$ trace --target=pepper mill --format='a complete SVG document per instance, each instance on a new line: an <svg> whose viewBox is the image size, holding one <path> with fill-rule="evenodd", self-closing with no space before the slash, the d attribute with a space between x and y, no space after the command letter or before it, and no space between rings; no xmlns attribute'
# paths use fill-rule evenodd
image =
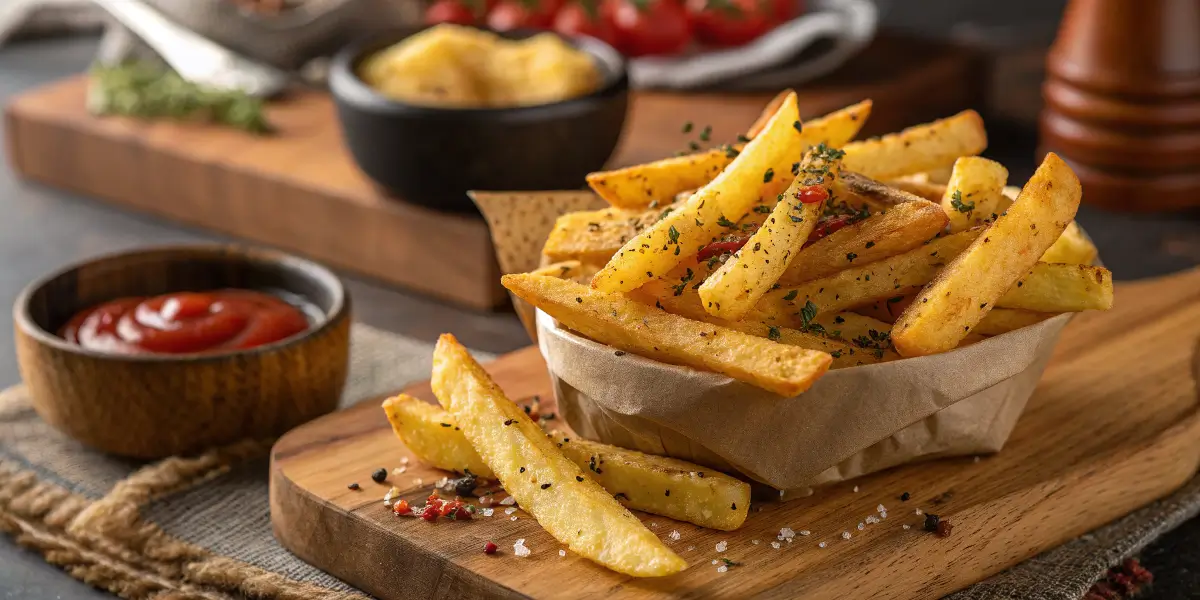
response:
<svg viewBox="0 0 1200 600"><path fill-rule="evenodd" d="M1083 201L1109 209L1139 212L1177 210L1200 206L1200 0L1070 0L1057 36L1047 58L1047 77L1043 85L1044 106L1040 118L1039 156L1051 150L1069 162L1083 184Z"/></svg>

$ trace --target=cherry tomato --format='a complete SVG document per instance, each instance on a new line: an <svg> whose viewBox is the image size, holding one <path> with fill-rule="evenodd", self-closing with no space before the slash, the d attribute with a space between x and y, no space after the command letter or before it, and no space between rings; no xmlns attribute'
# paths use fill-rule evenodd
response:
<svg viewBox="0 0 1200 600"><path fill-rule="evenodd" d="M613 46L617 46L616 30L606 15L602 14L601 9L594 0L577 0L567 4L560 9L555 17L553 24L553 30L567 37L584 36L589 36L603 41Z"/></svg>
<svg viewBox="0 0 1200 600"><path fill-rule="evenodd" d="M688 0L688 8L691 13L697 39L707 45L730 47L743 45L757 38L779 25L781 21L778 17L777 0Z"/></svg>
<svg viewBox="0 0 1200 600"><path fill-rule="evenodd" d="M500 0L488 13L486 21L488 27L498 31L506 31L525 28L542 29L550 28L558 11L562 4L562 0Z"/></svg>
<svg viewBox="0 0 1200 600"><path fill-rule="evenodd" d="M773 0L772 4L775 17L781 24L792 19L804 11L804 0Z"/></svg>
<svg viewBox="0 0 1200 600"><path fill-rule="evenodd" d="M442 23L450 23L464 25L471 25L476 23L476 13L458 0L437 0L434 4L430 5L425 12L424 20L427 25L434 25Z"/></svg>
<svg viewBox="0 0 1200 600"><path fill-rule="evenodd" d="M691 24L686 11L678 0L648 0L643 7L631 0L616 0L610 9L611 19L616 31L618 46L627 55L635 57L649 55L671 55L680 53L688 46L692 38Z"/></svg>

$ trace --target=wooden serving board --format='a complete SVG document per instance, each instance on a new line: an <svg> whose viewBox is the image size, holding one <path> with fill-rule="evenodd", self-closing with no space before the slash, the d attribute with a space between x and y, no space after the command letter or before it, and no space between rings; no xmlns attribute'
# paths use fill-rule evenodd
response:
<svg viewBox="0 0 1200 600"><path fill-rule="evenodd" d="M481 218L432 211L385 196L358 170L344 146L331 102L324 92L300 93L271 105L268 116L280 131L272 137L257 137L214 126L92 117L85 109L87 79L81 75L16 97L5 111L8 154L16 171L26 178L166 218L289 250L352 271L474 308L491 308L507 304L488 231ZM944 45L883 38L839 73L803 87L800 106L805 117L822 114L868 97L875 99L876 112L867 125L869 132L884 132L976 105L982 98L977 57L969 52ZM622 165L662 158L686 147L689 140L679 130L686 120L713 126L713 140L732 140L754 120L773 93L733 95L715 93L688 95L646 93L634 95L624 137L612 163Z"/></svg>
<svg viewBox="0 0 1200 600"><path fill-rule="evenodd" d="M794 598L932 598L957 590L1110 521L1171 492L1195 475L1200 461L1200 429L1194 359L1200 328L1200 269L1164 279L1118 285L1114 310L1080 315L1067 327L1050 365L1003 452L979 460L956 458L905 466L819 491L814 496L785 503L755 502L745 526L736 532L713 531L651 515L638 515L691 565L684 573L663 579L639 580L611 572L571 553L559 557L560 545L523 512L463 522L430 522L392 516L380 500L392 484L418 504L445 473L424 466L394 437L377 402L368 402L307 424L285 435L272 450L271 509L276 538L299 557L382 599L494 597L582 598L741 597ZM544 365L535 347L501 357L488 368L511 398L551 397ZM923 533L917 509L942 515L955 525L950 538ZM368 477L373 469L397 467L404 456L410 459L406 472L379 486ZM770 547L782 527L813 532L777 550ZM881 503L889 510L885 521L856 529ZM520 537L533 552L527 559L513 556L512 545ZM711 562L720 556L741 563L722 574ZM499 556L484 556L481 546L490 539L501 547ZM407 391L432 401L427 383ZM363 491L348 491L349 482L361 483ZM720 541L729 543L724 554L714 551ZM672 529L681 533L679 541L669 541Z"/></svg>

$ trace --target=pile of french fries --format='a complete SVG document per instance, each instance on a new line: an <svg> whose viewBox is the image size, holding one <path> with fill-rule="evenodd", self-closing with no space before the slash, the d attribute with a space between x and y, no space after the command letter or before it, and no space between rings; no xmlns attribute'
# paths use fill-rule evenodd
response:
<svg viewBox="0 0 1200 600"><path fill-rule="evenodd" d="M588 182L612 207L562 215L545 244L541 270L504 276L502 282L514 295L546 312L565 327L616 350L725 375L787 397L803 393L830 368L848 368L944 352L1041 322L1060 313L1111 308L1112 276L1094 263L1096 249L1073 221L1082 193L1076 176L1051 153L1021 190L1008 187L1005 167L977 156L987 145L982 120L972 111L875 139L853 141L872 109L869 100L802 124L793 92L777 96L746 135L747 143L588 176ZM442 408L400 394L383 405L395 433L417 457L439 468L495 479L549 533L574 552L621 573L642 577L672 575L688 565L631 513L633 509L721 530L734 530L745 522L750 500L749 484L694 464L546 432L504 394L462 346L447 333L435 349L432 386Z"/></svg>
<svg viewBox="0 0 1200 600"><path fill-rule="evenodd" d="M1022 189L1007 187L1008 171L1000 164L978 156L986 147L987 135L978 113L969 111L878 138L853 141L872 110L868 100L802 124L794 93L786 91L774 100L746 136L748 143L589 175L588 184L612 207L560 216L542 251L546 267L532 273L506 275L502 282L514 295L548 313L566 328L627 353L722 374L788 397L804 392L830 368L846 368L945 352L1042 321L1061 313L1108 309L1112 303L1111 273L1094 265L1096 249L1073 220L1082 194L1077 177L1061 159L1050 153Z"/></svg>

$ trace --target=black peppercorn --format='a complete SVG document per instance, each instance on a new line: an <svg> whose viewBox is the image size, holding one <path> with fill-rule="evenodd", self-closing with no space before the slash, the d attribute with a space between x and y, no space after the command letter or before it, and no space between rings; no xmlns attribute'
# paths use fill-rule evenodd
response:
<svg viewBox="0 0 1200 600"><path fill-rule="evenodd" d="M386 481L388 477L388 471L384 468L380 468L371 473L371 479L377 483L382 483Z"/></svg>
<svg viewBox="0 0 1200 600"><path fill-rule="evenodd" d="M928 532L937 532L940 521L940 517L935 514L929 513L925 515L925 519L923 529Z"/></svg>
<svg viewBox="0 0 1200 600"><path fill-rule="evenodd" d="M350 483L347 487L349 488L348 489L356 491L360 489L360 485L356 482L352 483Z"/></svg>

